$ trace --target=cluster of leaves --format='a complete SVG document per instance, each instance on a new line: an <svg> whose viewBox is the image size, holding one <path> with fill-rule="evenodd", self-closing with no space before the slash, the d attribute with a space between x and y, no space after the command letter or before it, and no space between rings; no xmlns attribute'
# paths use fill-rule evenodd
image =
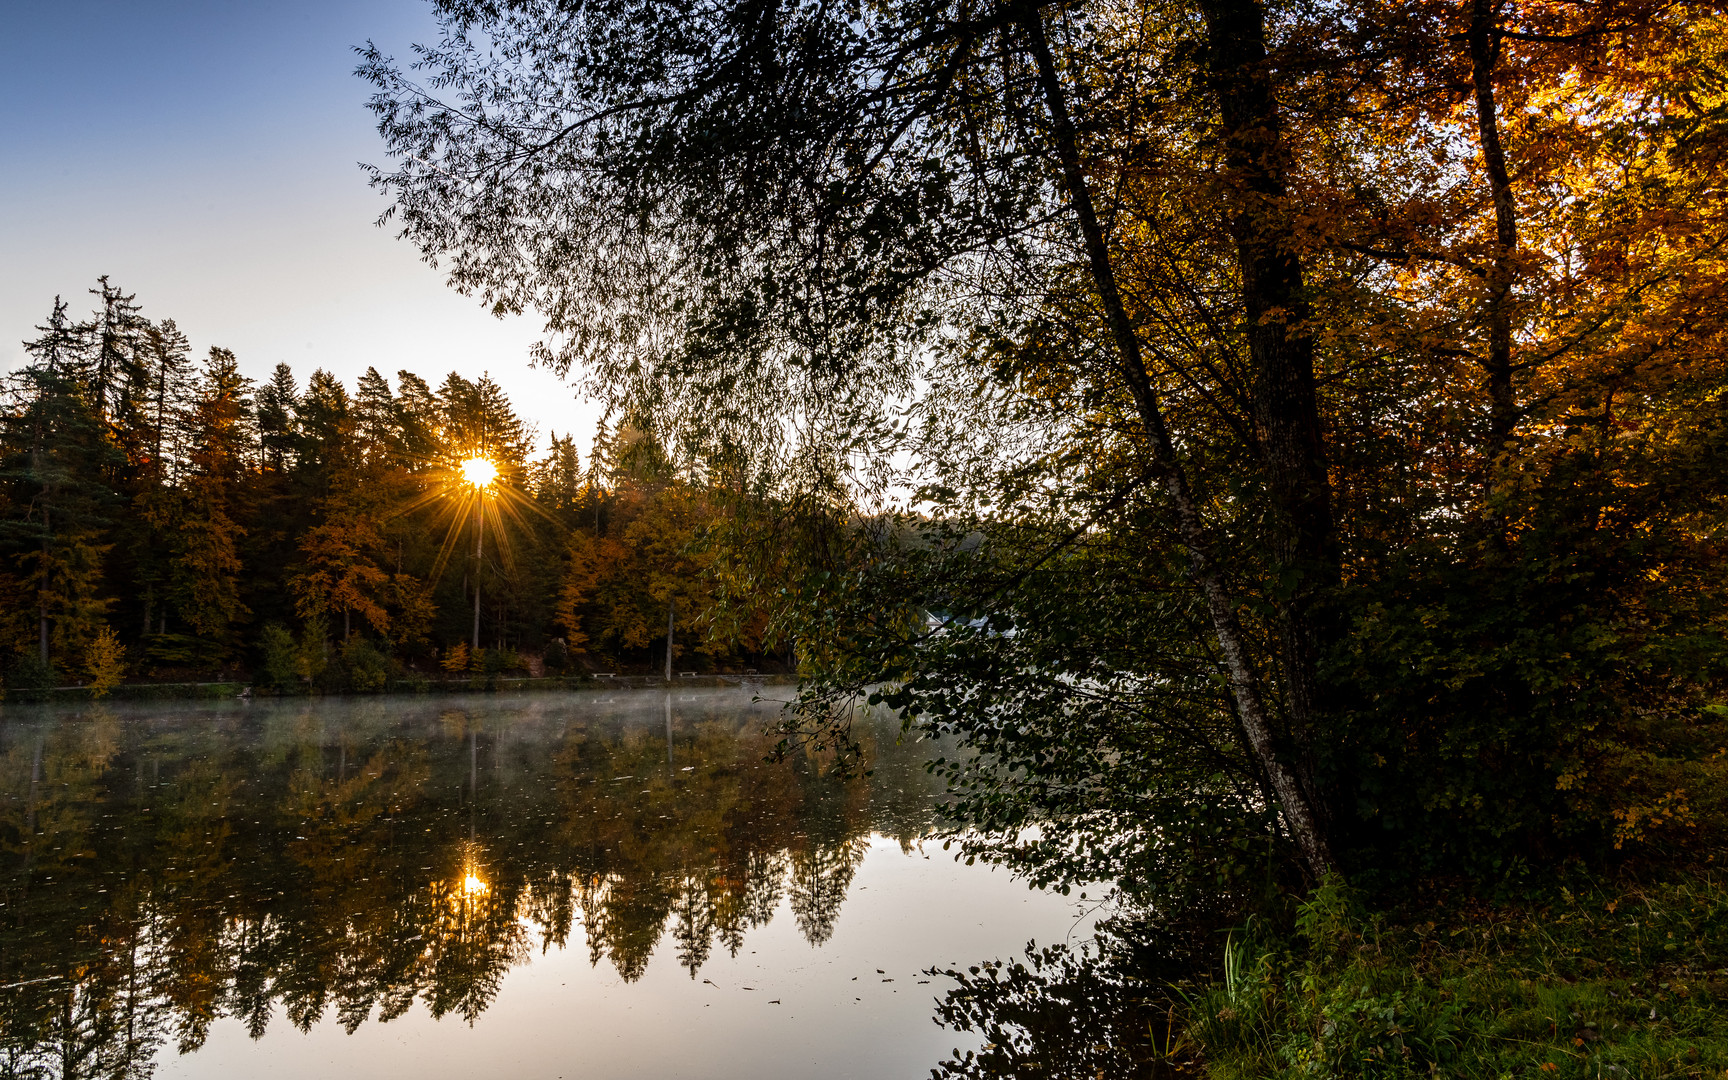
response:
<svg viewBox="0 0 1728 1080"><path fill-rule="evenodd" d="M679 643L714 658L764 662L764 639L708 635L701 618L713 589L703 581L699 541L720 512L703 487L668 471L653 441L635 430L601 431L585 467L568 435L531 461L534 437L495 382L452 374L437 389L405 370L392 383L370 368L352 391L321 370L302 389L285 364L260 386L240 374L235 356L217 347L197 366L174 322L145 319L135 299L104 279L94 291L101 305L87 321L72 321L60 302L28 348L31 362L10 374L0 396L0 663L13 687L49 685L69 674L87 675L99 694L124 671L171 678L256 661L267 686L374 690L403 665L430 662L439 648L471 638L478 590L483 645L538 653L557 640L566 669L571 654L597 648L610 664L647 659L675 605ZM493 460L501 475L483 498L461 479L460 462L474 455Z"/></svg>

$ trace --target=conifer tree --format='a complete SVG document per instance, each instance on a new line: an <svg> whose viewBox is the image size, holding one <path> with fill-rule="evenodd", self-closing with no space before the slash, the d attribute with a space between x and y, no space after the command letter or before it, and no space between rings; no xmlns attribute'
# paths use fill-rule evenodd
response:
<svg viewBox="0 0 1728 1080"><path fill-rule="evenodd" d="M88 370L91 404L101 415L113 416L120 395L127 392L129 382L135 386L148 381L141 373L142 362L139 354L145 323L134 294L128 294L111 284L107 275L98 277L98 286L88 291L100 301L100 308L90 321L80 326L89 341Z"/></svg>
<svg viewBox="0 0 1728 1080"><path fill-rule="evenodd" d="M580 459L572 436L553 433L546 457L535 463L530 483L534 497L544 510L553 515L567 528L575 527L577 515L584 500L585 479L581 471Z"/></svg>
<svg viewBox="0 0 1728 1080"><path fill-rule="evenodd" d="M225 348L211 348L193 413L192 438L175 537L171 597L177 613L195 633L224 649L231 641L234 625L248 613L239 596L239 577L243 569L238 542L245 532L234 517L250 436L246 380L240 375L234 354Z"/></svg>
<svg viewBox="0 0 1728 1080"><path fill-rule="evenodd" d="M397 421L401 434L405 460L411 469L423 470L429 467L439 455L440 443L441 410L438 399L424 379L406 370L398 372L398 391L396 399Z"/></svg>
<svg viewBox="0 0 1728 1080"><path fill-rule="evenodd" d="M257 395L256 413L260 439L261 463L265 470L278 474L285 473L298 462L299 438L298 417L300 405L300 395L290 367L284 363L277 363L270 380L261 387Z"/></svg>
<svg viewBox="0 0 1728 1080"><path fill-rule="evenodd" d="M4 415L4 476L11 512L0 525L0 538L20 571L19 584L36 616L36 653L43 666L58 658L73 664L105 620L110 602L104 590L104 558L109 548L106 535L119 499L105 481L117 471L117 456L90 388L81 377L87 372L79 328L66 320L65 305L57 299L47 324L37 329L41 336L25 345L32 361L15 378Z"/></svg>
<svg viewBox="0 0 1728 1080"><path fill-rule="evenodd" d="M304 563L291 580L298 614L307 619L341 617L344 641L352 634L352 617L357 611L378 634L388 633L389 617L384 605L388 575L377 563L384 547L378 499L383 495L368 479L352 401L339 380L321 369L313 373L298 413L303 436L301 492L315 495L316 523L302 535L298 546Z"/></svg>
<svg viewBox="0 0 1728 1080"><path fill-rule="evenodd" d="M122 526L119 570L130 583L128 598L139 605L144 636L160 630L169 573L169 536L179 515L184 511L174 484L179 478L188 445L191 402L195 392L190 385L189 343L171 318L158 323L146 323L143 329L141 365L147 376L142 407L134 413L142 429L127 433L120 441L138 455L131 477L132 512Z"/></svg>
<svg viewBox="0 0 1728 1080"><path fill-rule="evenodd" d="M369 367L357 380L353 404L356 437L359 441L360 453L369 462L381 464L399 459L403 449L403 440L398 408L388 382L374 367Z"/></svg>
<svg viewBox="0 0 1728 1080"><path fill-rule="evenodd" d="M298 537L310 523L310 508L294 489L302 454L302 436L298 419L301 395L290 365L279 362L255 394L256 442L251 454L259 468L245 486L245 508L239 520L248 532L241 542L242 559L249 571L242 581L242 601L263 623L275 620L285 625L293 619L294 606L283 576L284 569L298 560Z"/></svg>
<svg viewBox="0 0 1728 1080"><path fill-rule="evenodd" d="M332 469L352 448L354 432L351 398L339 380L322 369L316 369L309 379L305 393L298 403L295 416L300 435L299 458L295 472L302 492L316 499L328 495Z"/></svg>

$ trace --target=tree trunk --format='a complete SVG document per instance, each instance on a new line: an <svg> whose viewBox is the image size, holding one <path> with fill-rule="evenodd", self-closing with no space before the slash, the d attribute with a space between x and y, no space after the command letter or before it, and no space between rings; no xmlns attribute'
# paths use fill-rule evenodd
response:
<svg viewBox="0 0 1728 1080"><path fill-rule="evenodd" d="M1079 157L1077 138L1037 8L1028 4L1023 20L1050 118L1053 140L1063 170L1066 187L1084 239L1089 269L1102 302L1117 355L1119 372L1132 396L1152 452L1154 467L1176 514L1178 533L1189 558L1190 572L1201 589L1227 674L1241 729L1310 872L1319 878L1335 867L1330 846L1303 785L1278 753L1269 718L1250 664L1235 605L1226 590L1154 388L1145 367L1138 339L1124 306Z"/></svg>
<svg viewBox="0 0 1728 1080"><path fill-rule="evenodd" d="M1500 53L1500 39L1495 4L1488 0L1474 0L1468 39L1480 145L1495 210L1496 228L1496 250L1486 275L1488 293L1485 312L1489 333L1488 353L1484 365L1487 374L1490 404L1489 454L1497 455L1511 439L1516 421L1516 403L1512 379L1511 289L1514 271L1513 254L1517 244L1516 207L1499 131L1492 78Z"/></svg>
<svg viewBox="0 0 1728 1080"><path fill-rule="evenodd" d="M482 562L483 524L483 508L482 497L477 491L475 516L476 538L474 580L474 605L472 635L472 649L477 653L480 649L481 589L479 576Z"/></svg>
<svg viewBox="0 0 1728 1080"><path fill-rule="evenodd" d="M665 678L669 686L673 678L673 659L675 612L675 599L669 601L668 624L666 644Z"/></svg>
<svg viewBox="0 0 1728 1080"><path fill-rule="evenodd" d="M1207 68L1218 103L1226 154L1230 232L1238 252L1245 328L1253 381L1250 391L1259 456L1269 492L1272 513L1266 539L1273 558L1273 595L1278 613L1282 676L1298 773L1317 809L1324 809L1315 785L1312 742L1322 710L1316 669L1325 637L1320 607L1339 580L1339 561L1315 385L1312 321L1295 232L1287 210L1287 148L1282 138L1282 120L1267 68L1263 7L1258 0L1201 0L1208 36Z"/></svg>
<svg viewBox="0 0 1728 1080"><path fill-rule="evenodd" d="M38 569L40 577L38 592L39 637L39 660L44 669L48 665L50 653L49 646L49 627L47 575L48 571L51 529L51 516L49 511L43 510L43 535L40 547L40 563Z"/></svg>

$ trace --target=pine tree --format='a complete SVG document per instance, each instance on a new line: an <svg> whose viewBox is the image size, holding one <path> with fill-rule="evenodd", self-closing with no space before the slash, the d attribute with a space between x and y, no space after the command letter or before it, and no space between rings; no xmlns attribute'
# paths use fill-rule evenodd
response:
<svg viewBox="0 0 1728 1080"><path fill-rule="evenodd" d="M234 354L224 348L211 348L194 409L192 445L175 534L171 595L176 611L194 633L222 647L230 641L234 624L249 612L239 597L239 577L243 568L238 545L245 531L232 517L249 444L247 382L239 373Z"/></svg>
<svg viewBox="0 0 1728 1080"><path fill-rule="evenodd" d="M123 433L120 443L137 455L131 474L131 511L120 531L122 542L116 570L130 585L124 594L142 610L137 611L145 637L160 630L169 573L169 536L183 507L174 486L184 465L186 451L192 440L188 428L192 396L188 341L172 319L144 324L141 363L148 379L142 404L133 417L143 425L139 430Z"/></svg>
<svg viewBox="0 0 1728 1080"><path fill-rule="evenodd" d="M147 325L134 294L128 294L111 284L107 275L98 277L98 287L88 291L102 302L100 309L83 328L91 342L89 382L92 408L112 422L142 403L148 381L148 372L141 354Z"/></svg>
<svg viewBox="0 0 1728 1080"><path fill-rule="evenodd" d="M298 416L300 405L300 395L289 364L277 363L270 380L261 387L257 395L256 410L260 441L261 464L264 469L279 474L285 473L297 464L299 455L299 437Z"/></svg>
<svg viewBox="0 0 1728 1080"><path fill-rule="evenodd" d="M115 451L89 385L80 377L88 371L81 328L68 322L65 305L57 298L47 324L37 328L41 336L25 345L31 361L16 377L3 421L4 466L0 471L8 491L8 516L0 524L0 540L19 569L18 584L36 615L36 652L45 666L58 657L73 663L104 622L110 602L104 590L104 558L110 547L107 536L118 499L105 480L117 471Z"/></svg>
<svg viewBox="0 0 1728 1080"><path fill-rule="evenodd" d="M587 482L582 472L580 458L572 436L560 437L553 433L547 455L535 462L530 469L529 487L536 502L549 521L565 532L578 526L583 507L587 504Z"/></svg>
<svg viewBox="0 0 1728 1080"><path fill-rule="evenodd" d="M356 436L362 456L369 462L380 463L399 461L404 448L399 412L388 382L375 368L370 367L358 378L353 403Z"/></svg>

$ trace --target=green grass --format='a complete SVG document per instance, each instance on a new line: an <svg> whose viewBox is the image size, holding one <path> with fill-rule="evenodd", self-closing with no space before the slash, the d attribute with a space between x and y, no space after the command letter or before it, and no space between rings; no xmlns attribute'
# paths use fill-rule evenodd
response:
<svg viewBox="0 0 1728 1080"><path fill-rule="evenodd" d="M1223 977L1189 999L1189 1039L1216 1078L1350 1077L1591 1078L1728 1077L1728 885L1720 876L1700 875L1656 885L1555 892L1547 902L1500 907L1468 902L1401 913L1396 917L1362 915L1342 887L1322 887L1301 910L1295 936L1281 939L1248 928L1230 937Z"/></svg>

